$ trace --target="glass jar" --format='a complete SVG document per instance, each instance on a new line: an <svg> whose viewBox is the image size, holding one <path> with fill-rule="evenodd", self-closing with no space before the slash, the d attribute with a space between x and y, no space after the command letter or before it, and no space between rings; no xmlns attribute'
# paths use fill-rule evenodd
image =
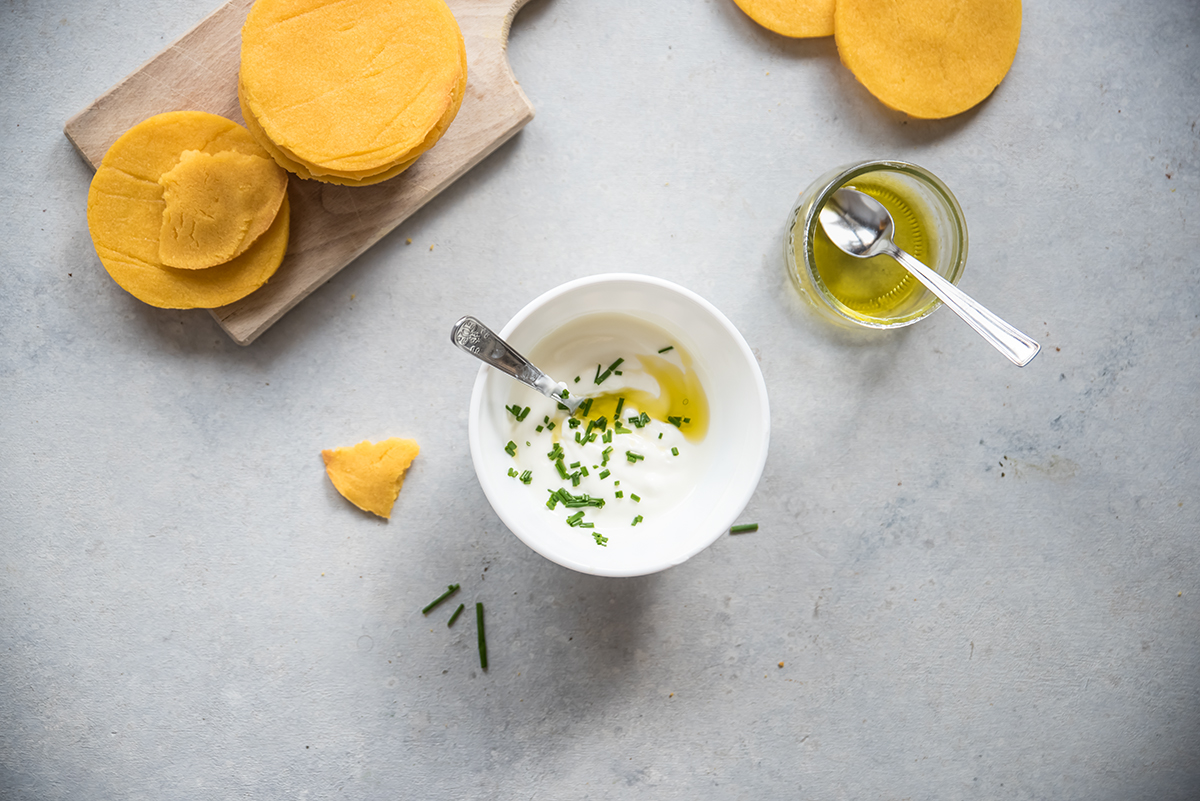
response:
<svg viewBox="0 0 1200 801"><path fill-rule="evenodd" d="M891 160L872 160L843 165L822 175L801 193L789 218L785 238L785 263L802 295L822 318L843 326L888 329L911 325L934 311L942 302L888 255L859 260L839 250L828 238L819 224L819 213L833 192L846 185L870 194L886 206L895 221L895 242L955 285L963 274L967 253L967 230L961 207L949 189L934 174L914 164Z"/></svg>

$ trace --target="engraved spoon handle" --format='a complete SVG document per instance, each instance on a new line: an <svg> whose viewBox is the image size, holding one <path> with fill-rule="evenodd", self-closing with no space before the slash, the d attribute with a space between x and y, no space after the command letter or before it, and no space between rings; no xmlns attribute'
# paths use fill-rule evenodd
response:
<svg viewBox="0 0 1200 801"><path fill-rule="evenodd" d="M582 398L562 397L567 387L544 373L481 322L472 316L465 316L452 326L451 340L457 347L546 396L567 406L572 414L582 401Z"/></svg>

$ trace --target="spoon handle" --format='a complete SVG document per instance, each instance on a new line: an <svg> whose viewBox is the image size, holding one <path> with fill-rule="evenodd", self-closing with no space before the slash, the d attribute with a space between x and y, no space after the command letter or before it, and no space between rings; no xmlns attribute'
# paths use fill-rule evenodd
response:
<svg viewBox="0 0 1200 801"><path fill-rule="evenodd" d="M457 347L546 396L571 407L573 399L564 401L562 394L566 387L545 374L480 321L471 316L465 316L455 323L451 332L451 340Z"/></svg>
<svg viewBox="0 0 1200 801"><path fill-rule="evenodd" d="M885 251L899 262L984 338L1016 365L1022 367L1028 364L1039 352L1041 345L988 310L933 270L900 248L895 247Z"/></svg>

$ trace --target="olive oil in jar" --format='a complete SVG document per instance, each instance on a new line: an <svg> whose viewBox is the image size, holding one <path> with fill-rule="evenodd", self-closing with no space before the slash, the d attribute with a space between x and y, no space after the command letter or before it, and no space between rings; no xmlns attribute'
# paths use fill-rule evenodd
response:
<svg viewBox="0 0 1200 801"><path fill-rule="evenodd" d="M812 241L814 267L820 279L830 294L854 314L866 318L887 318L897 316L901 310L917 301L924 294L924 287L916 278L890 256L880 255L867 259L856 258L844 252L830 241L819 224ZM894 240L899 247L923 262L928 263L930 245L926 226L911 203L888 186L876 181L869 174L854 179L846 184L873 197L886 207L894 222Z"/></svg>

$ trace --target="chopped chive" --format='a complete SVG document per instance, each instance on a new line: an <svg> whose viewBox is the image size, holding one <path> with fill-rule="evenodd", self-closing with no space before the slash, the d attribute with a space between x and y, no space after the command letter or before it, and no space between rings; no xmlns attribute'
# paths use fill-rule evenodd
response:
<svg viewBox="0 0 1200 801"><path fill-rule="evenodd" d="M583 528L594 528L595 524L592 522L582 522L578 524L578 527Z"/></svg>
<svg viewBox="0 0 1200 801"><path fill-rule="evenodd" d="M611 456L613 450L612 446L610 446L605 448L602 452L602 458L601 465L606 466Z"/></svg>
<svg viewBox="0 0 1200 801"><path fill-rule="evenodd" d="M504 450L511 456L515 456L516 449L517 447L515 442L509 441Z"/></svg>
<svg viewBox="0 0 1200 801"><path fill-rule="evenodd" d="M679 428L683 425L683 418L676 416L667 416L667 422Z"/></svg>
<svg viewBox="0 0 1200 801"><path fill-rule="evenodd" d="M599 546L605 547L608 540L608 538L602 535L598 532L593 532L592 535Z"/></svg>
<svg viewBox="0 0 1200 801"><path fill-rule="evenodd" d="M630 498L635 502L640 502L641 498L636 494L632 494L631 492Z"/></svg>
<svg viewBox="0 0 1200 801"><path fill-rule="evenodd" d="M758 531L758 523L751 523L749 524L743 524L735 525L730 528L730 534L736 534Z"/></svg>
<svg viewBox="0 0 1200 801"><path fill-rule="evenodd" d="M568 425L571 429L575 429L582 425L582 421L577 418L572 417L568 421Z"/></svg>
<svg viewBox="0 0 1200 801"><path fill-rule="evenodd" d="M612 473L608 469L604 469L598 474L598 478L602 480L608 477Z"/></svg>
<svg viewBox="0 0 1200 801"><path fill-rule="evenodd" d="M547 426L547 430L552 430L555 428L556 424L555 422L549 422Z"/></svg>
<svg viewBox="0 0 1200 801"><path fill-rule="evenodd" d="M660 431L657 438L661 440L663 437L663 433L661 432Z"/></svg>
<svg viewBox="0 0 1200 801"><path fill-rule="evenodd" d="M570 464L569 467L573 469L576 468L580 467L581 463L581 462L577 461Z"/></svg>
<svg viewBox="0 0 1200 801"><path fill-rule="evenodd" d="M451 627L457 619L465 607L465 603L460 603L456 610L449 619L447 623L447 627Z"/></svg>
<svg viewBox="0 0 1200 801"><path fill-rule="evenodd" d="M678 456L679 455L679 451L677 447L672 447L671 451L674 456Z"/></svg>
<svg viewBox="0 0 1200 801"><path fill-rule="evenodd" d="M614 487L620 486L620 480L615 480L614 483Z"/></svg>
<svg viewBox="0 0 1200 801"><path fill-rule="evenodd" d="M548 424L550 421L549 417L544 415L543 422Z"/></svg>
<svg viewBox="0 0 1200 801"><path fill-rule="evenodd" d="M558 460L563 458L565 454L561 447L560 443L555 443L551 451L547 453L547 458L552 461Z"/></svg>
<svg viewBox="0 0 1200 801"><path fill-rule="evenodd" d="M598 385L602 383L623 363L624 359L623 358L619 358L611 364L602 374L598 372L596 377L595 382Z"/></svg>
<svg viewBox="0 0 1200 801"><path fill-rule="evenodd" d="M561 478L566 479L570 476L569 475L561 458L560 458L555 461L555 467Z"/></svg>
<svg viewBox="0 0 1200 801"><path fill-rule="evenodd" d="M643 412L640 416L641 424L643 426L648 425L651 421L651 419L647 412Z"/></svg>
<svg viewBox="0 0 1200 801"><path fill-rule="evenodd" d="M682 424L687 424L691 422L691 418L689 417L684 417L682 421L684 423Z"/></svg>
<svg viewBox="0 0 1200 801"><path fill-rule="evenodd" d="M633 519L631 526L635 526L639 523L643 521L643 515L636 515Z"/></svg>
<svg viewBox="0 0 1200 801"><path fill-rule="evenodd" d="M422 614L427 614L460 588L458 583L449 585L446 591L441 595L422 609Z"/></svg>
<svg viewBox="0 0 1200 801"><path fill-rule="evenodd" d="M616 408L614 414L614 419L619 419L625 401L625 397L619 397Z"/></svg>
<svg viewBox="0 0 1200 801"><path fill-rule="evenodd" d="M515 477L519 475L517 471L513 468L510 467L508 470L507 475L511 477Z"/></svg>
<svg viewBox="0 0 1200 801"><path fill-rule="evenodd" d="M627 450L626 453L627 460L632 463L636 463L638 461L644 460L644 456L629 450Z"/></svg>
<svg viewBox="0 0 1200 801"><path fill-rule="evenodd" d="M611 443L613 436L613 430L610 429L605 431L602 437L602 441L605 443Z"/></svg>
<svg viewBox="0 0 1200 801"><path fill-rule="evenodd" d="M560 393L560 397L563 399L567 399L571 396L568 390L564 388Z"/></svg>
<svg viewBox="0 0 1200 801"><path fill-rule="evenodd" d="M486 670L488 666L487 649L485 635L483 605L481 602L475 602L478 639L478 643L481 669Z"/></svg>
<svg viewBox="0 0 1200 801"><path fill-rule="evenodd" d="M596 374L594 379L594 383L598 385L600 382L600 376L602 369L602 365L598 363L596 370Z"/></svg>
<svg viewBox="0 0 1200 801"><path fill-rule="evenodd" d="M526 441L526 445L529 446L531 446L531 442L530 441Z"/></svg>
<svg viewBox="0 0 1200 801"><path fill-rule="evenodd" d="M571 478L573 488L574 487L578 487L581 481L580 475L579 471L571 474L570 478Z"/></svg>
<svg viewBox="0 0 1200 801"><path fill-rule="evenodd" d="M603 508L605 501L601 498L593 498L585 493L578 496L574 496L563 487L556 491L551 491L551 497L557 502L562 502L566 508L575 508L588 507ZM553 509L554 507L548 504L549 508Z"/></svg>
<svg viewBox="0 0 1200 801"><path fill-rule="evenodd" d="M574 379L574 383L579 383L581 379L581 377L580 376L576 376Z"/></svg>
<svg viewBox="0 0 1200 801"><path fill-rule="evenodd" d="M524 485L528 485L532 482L532 474L531 470L526 470L520 475L520 479Z"/></svg>
<svg viewBox="0 0 1200 801"><path fill-rule="evenodd" d="M659 350L658 353L661 354L669 351L673 349L673 346L668 346L664 348Z"/></svg>
<svg viewBox="0 0 1200 801"><path fill-rule="evenodd" d="M517 415L517 419L519 422L523 422L531 411L531 408L527 406Z"/></svg>
<svg viewBox="0 0 1200 801"><path fill-rule="evenodd" d="M537 433L541 433L544 429L544 425L539 425L537 426L536 426L535 430Z"/></svg>
<svg viewBox="0 0 1200 801"><path fill-rule="evenodd" d="M572 527L577 527L584 517L584 511L580 510L566 518L566 523Z"/></svg>
<svg viewBox="0 0 1200 801"><path fill-rule="evenodd" d="M615 493L615 497L619 499L624 497L624 495L623 491L618 491Z"/></svg>
<svg viewBox="0 0 1200 801"><path fill-rule="evenodd" d="M589 413L594 399L588 398L581 403L579 408L585 418Z"/></svg>
<svg viewBox="0 0 1200 801"><path fill-rule="evenodd" d="M583 466L580 471L580 472L583 477L587 477L590 475L587 467Z"/></svg>

